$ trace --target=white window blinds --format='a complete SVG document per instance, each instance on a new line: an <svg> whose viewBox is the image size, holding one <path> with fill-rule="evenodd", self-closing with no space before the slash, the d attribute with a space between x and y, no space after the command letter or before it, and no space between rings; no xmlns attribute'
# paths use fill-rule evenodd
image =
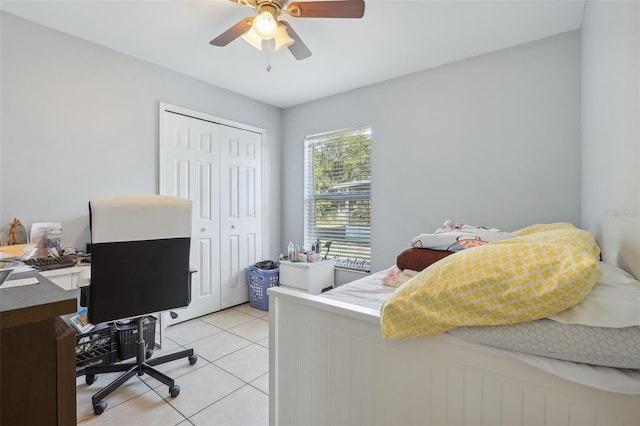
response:
<svg viewBox="0 0 640 426"><path fill-rule="evenodd" d="M370 271L371 177L370 149L371 145L371 127L365 127L305 137L305 246L309 247L319 238L323 255L327 254L334 258L338 267Z"/></svg>

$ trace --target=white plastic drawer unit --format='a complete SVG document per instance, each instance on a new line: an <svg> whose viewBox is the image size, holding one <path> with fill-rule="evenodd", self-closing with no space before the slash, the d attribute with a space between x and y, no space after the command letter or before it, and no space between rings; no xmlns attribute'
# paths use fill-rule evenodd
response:
<svg viewBox="0 0 640 426"><path fill-rule="evenodd" d="M334 260L325 260L311 263L305 262L299 262L281 261L279 268L279 277L280 285L294 288L305 291L311 294L320 294L323 289L334 286Z"/></svg>
<svg viewBox="0 0 640 426"><path fill-rule="evenodd" d="M40 274L48 278L57 285L65 290L72 290L89 284L90 280L90 273L91 269L89 265L85 266L78 266L41 271Z"/></svg>

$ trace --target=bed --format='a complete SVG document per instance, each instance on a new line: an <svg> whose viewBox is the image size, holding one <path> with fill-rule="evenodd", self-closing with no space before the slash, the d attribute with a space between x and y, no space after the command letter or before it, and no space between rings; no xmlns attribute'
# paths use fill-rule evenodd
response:
<svg viewBox="0 0 640 426"><path fill-rule="evenodd" d="M317 296L282 287L270 287L269 335L270 365L270 425L462 425L640 425L640 370L593 366L510 351L464 340L449 333L406 339L384 339L381 334L380 306L394 290L380 285L385 270ZM361 291L349 292L353 285Z"/></svg>

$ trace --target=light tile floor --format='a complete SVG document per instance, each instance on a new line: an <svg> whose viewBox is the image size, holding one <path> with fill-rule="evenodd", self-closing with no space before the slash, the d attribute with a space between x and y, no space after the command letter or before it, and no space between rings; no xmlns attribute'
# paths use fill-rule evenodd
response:
<svg viewBox="0 0 640 426"><path fill-rule="evenodd" d="M181 389L178 397L172 399L166 386L149 376L134 377L106 398L108 405L106 410L99 416L94 415L91 400L92 395L117 377L121 373L99 374L91 386L86 385L84 376L77 377L77 420L79 425L141 425L166 426L211 425L240 426L268 425L268 312L253 308L249 304L245 304L171 326L167 329L168 343L164 349L154 351L154 356L192 347L200 359L192 367L186 359L177 360L157 368L174 378Z"/></svg>

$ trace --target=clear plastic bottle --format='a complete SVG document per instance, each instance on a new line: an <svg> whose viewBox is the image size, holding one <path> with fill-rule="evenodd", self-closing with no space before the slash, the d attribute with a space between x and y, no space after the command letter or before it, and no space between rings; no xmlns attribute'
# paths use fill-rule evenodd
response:
<svg viewBox="0 0 640 426"><path fill-rule="evenodd" d="M294 260L294 246L293 242L289 242L288 247L288 251L287 249L288 255L287 254L289 262Z"/></svg>

